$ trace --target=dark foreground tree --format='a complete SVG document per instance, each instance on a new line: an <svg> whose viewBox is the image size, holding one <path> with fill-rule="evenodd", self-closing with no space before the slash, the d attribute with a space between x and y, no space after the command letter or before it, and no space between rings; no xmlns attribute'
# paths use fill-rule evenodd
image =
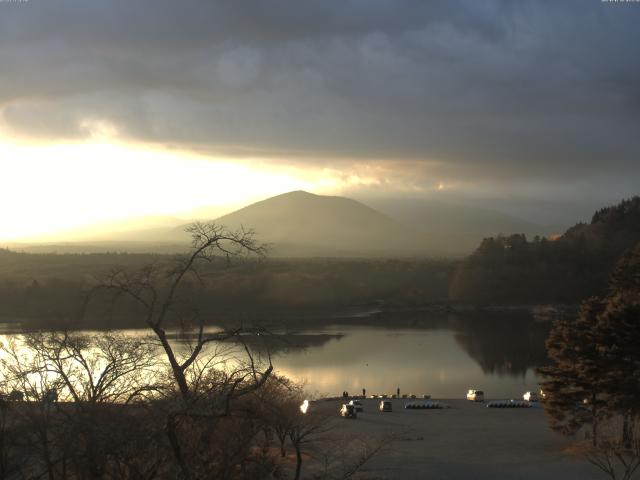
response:
<svg viewBox="0 0 640 480"><path fill-rule="evenodd" d="M612 275L606 306L599 318L598 326L601 349L605 357L608 370L605 382L606 388L610 395L610 406L625 419L622 427L623 441L630 448L633 435L631 426L640 415L640 350L640 243L636 248L626 253L618 263Z"/></svg>
<svg viewBox="0 0 640 480"><path fill-rule="evenodd" d="M226 260L245 255L264 255L266 248L256 242L253 231L247 230L232 231L212 223L194 223L187 230L192 236L191 251L171 264L154 264L134 272L120 270L112 272L105 281L96 287L95 292L106 290L114 294L114 299L125 297L139 305L145 323L157 338L169 366L176 393L166 401L166 433L174 456L184 478L210 478L214 474L219 478L232 478L239 460L247 457L247 450L260 428L259 422L254 421L255 412L238 412L236 403L242 398L262 387L274 370L269 356L265 365L242 342L243 335L257 333L255 330L240 326L230 330L221 330L211 333L205 332L205 321L188 301L189 282L205 282L206 278L202 275L202 266L221 257ZM193 340L179 347L171 341L168 329L176 330ZM224 437L230 434L233 429L239 442L235 447ZM233 349L234 345L240 347L240 354Z"/></svg>
<svg viewBox="0 0 640 480"><path fill-rule="evenodd" d="M553 429L565 435L573 435L585 427L590 426L593 445L597 445L597 428L599 420L605 413L603 409L607 394L604 389L605 371L604 357L598 345L597 320L604 308L603 302L596 297L584 302L576 319L559 319L554 323L547 342L548 354L554 365L538 369L544 379L541 384L545 397L545 411Z"/></svg>
<svg viewBox="0 0 640 480"><path fill-rule="evenodd" d="M555 362L552 366L540 369L544 379L542 386L545 393L545 408L553 428L567 435L574 435L586 426L591 425L591 447L588 458L613 478L627 478L638 468L636 428L640 418L640 347L640 248L639 244L620 259L611 276L608 295L604 299L593 298L583 302L578 319L571 321L560 320L555 323L547 344L550 358ZM606 435L598 434L598 425L606 426Z"/></svg>
<svg viewBox="0 0 640 480"><path fill-rule="evenodd" d="M230 231L216 224L196 222L186 229L192 238L190 253L177 258L172 264L152 264L134 272L119 270L113 271L106 280L96 287L95 291L106 289L114 293L115 297L124 296L137 303L142 310L144 323L152 330L160 343L170 367L179 392L185 402L189 403L196 394L188 381L190 369L206 345L212 343L219 343L236 338L243 332L242 328L217 332L212 334L204 334L205 321L181 296L189 280L204 281L201 275L201 264L209 262L221 256L228 258L252 254L262 256L265 252L265 247L257 243L251 230ZM179 328L197 331L195 342L187 355L181 357L170 343L166 328ZM264 372L263 382L271 371L271 367Z"/></svg>

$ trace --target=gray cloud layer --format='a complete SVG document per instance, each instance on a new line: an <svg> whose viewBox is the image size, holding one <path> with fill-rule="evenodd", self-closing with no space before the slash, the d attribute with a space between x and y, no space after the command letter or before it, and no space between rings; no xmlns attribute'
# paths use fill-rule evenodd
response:
<svg viewBox="0 0 640 480"><path fill-rule="evenodd" d="M123 136L236 155L250 154L287 157L297 162L337 162L346 157L439 162L433 173L448 178L546 179L553 176L567 182L606 178L611 188L619 177L638 178L640 165L640 4L603 3L599 0L559 1L373 1L236 1L230 2L145 0L127 1L30 1L26 3L0 3L0 109L4 125L24 135L48 138L80 138L88 134L86 121L106 121L115 125Z"/></svg>

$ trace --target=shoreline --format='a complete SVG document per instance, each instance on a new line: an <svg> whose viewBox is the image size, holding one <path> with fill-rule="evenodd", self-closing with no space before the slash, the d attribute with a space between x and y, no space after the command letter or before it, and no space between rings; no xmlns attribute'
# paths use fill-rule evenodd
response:
<svg viewBox="0 0 640 480"><path fill-rule="evenodd" d="M288 318L279 316L276 311L271 319L262 319L254 323L265 325L278 325L282 328L291 328L292 321L296 323L296 327L301 330L313 327L346 324L376 324L383 321L393 322L406 315L429 314L436 316L452 314L517 314L530 315L532 320L539 323L549 323L555 320L577 312L578 305L562 304L487 305L473 304L465 304L444 301L440 302L432 302L416 305L398 305L375 303L339 308L331 308L324 311L301 311ZM5 317L0 319L0 334L17 334L32 331L92 331L101 332L117 330L136 330L148 328L143 324L133 326L133 322L119 321L112 325L101 327L92 323L56 322L46 325L42 318L29 318ZM204 322L205 327L218 327L231 324L223 320L222 322ZM434 321L439 320L435 316Z"/></svg>
<svg viewBox="0 0 640 480"><path fill-rule="evenodd" d="M404 409L402 405L407 399L390 399L393 407L392 412L379 412L375 405L380 400L362 399L364 410L355 420L338 418L339 400L328 400L317 403L319 409L330 414L335 411L336 436L345 435L355 438L380 439L393 438L382 452L368 463L363 471L367 477L383 480L405 479L480 480L537 480L541 478L569 480L581 480L585 478L597 478L598 471L581 457L567 453L575 443L549 429L541 404L531 408L487 408L486 403L457 399L433 399L448 404L450 408L421 410Z"/></svg>

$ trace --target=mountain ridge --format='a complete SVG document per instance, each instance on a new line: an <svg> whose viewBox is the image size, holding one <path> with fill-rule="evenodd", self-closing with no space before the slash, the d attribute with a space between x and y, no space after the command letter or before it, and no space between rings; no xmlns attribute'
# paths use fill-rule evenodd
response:
<svg viewBox="0 0 640 480"><path fill-rule="evenodd" d="M460 257L472 253L483 238L503 232L515 231L529 235L545 236L552 232L532 223L494 211L439 202L434 199L371 199L373 206L362 200L336 195L321 195L299 190L284 193L255 202L221 216L206 219L233 229L242 227L254 230L258 241L272 245L271 255L278 257L394 257L439 256ZM179 253L187 249L190 239L184 230L189 224L184 220L162 218L162 222L172 221L173 225L161 226L158 220L154 226L145 218L125 220L121 224L101 225L94 234L83 233L75 238L72 230L68 240L62 235L48 242L18 242L22 251L53 252L87 252L106 251L139 252L143 251ZM205 215L208 209L201 209L201 215Z"/></svg>
<svg viewBox="0 0 640 480"><path fill-rule="evenodd" d="M272 244L272 253L277 256L369 256L406 256L426 254L428 249L428 236L403 224L356 200L347 197L318 195L299 190L285 193L259 201L216 219L215 222L231 229L248 227L254 230L259 241Z"/></svg>

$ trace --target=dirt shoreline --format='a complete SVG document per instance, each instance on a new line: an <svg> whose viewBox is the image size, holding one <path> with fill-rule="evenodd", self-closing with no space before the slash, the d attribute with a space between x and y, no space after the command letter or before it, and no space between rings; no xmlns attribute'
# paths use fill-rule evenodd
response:
<svg viewBox="0 0 640 480"><path fill-rule="evenodd" d="M530 480L539 479L578 480L602 478L598 470L581 457L567 453L573 442L549 430L542 407L537 404L531 408L487 408L486 404L457 399L437 399L451 408L440 410L408 410L403 408L405 403L413 401L405 399L392 399L393 413L381 413L377 408L380 400L364 399L364 410L355 420L341 419L337 421L336 433L370 439L394 435L397 439L367 465L363 472L367 478L383 479L504 480ZM330 399L316 403L319 409L333 410L337 413L343 399Z"/></svg>

